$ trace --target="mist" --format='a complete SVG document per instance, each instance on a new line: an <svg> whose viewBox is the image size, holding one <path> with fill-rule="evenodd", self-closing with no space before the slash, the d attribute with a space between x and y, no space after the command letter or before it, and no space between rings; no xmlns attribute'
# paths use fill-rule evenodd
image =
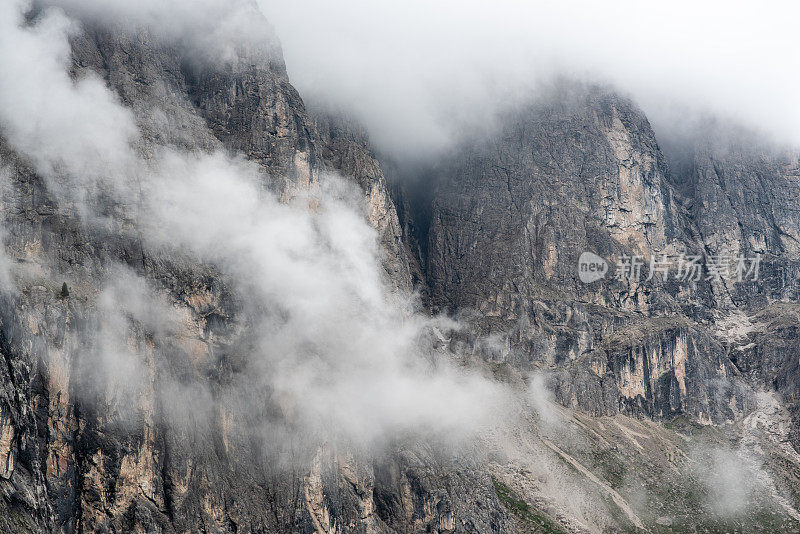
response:
<svg viewBox="0 0 800 534"><path fill-rule="evenodd" d="M145 29L157 39L178 44L183 48L197 54L199 58L214 62L236 60L236 49L243 46L265 50L278 50L279 46L272 26L261 15L257 6L252 0L233 0L225 2L218 0L179 0L168 2L156 0L141 0L134 2L119 0L100 2L93 0L36 0L35 5L47 7L53 6L64 10L72 16L82 20L101 24L107 27L139 31Z"/></svg>
<svg viewBox="0 0 800 534"><path fill-rule="evenodd" d="M304 97L314 106L352 114L366 126L377 147L399 158L433 155L457 142L465 132L489 128L499 114L535 96L557 77L611 85L641 105L659 134L682 129L685 122L707 114L742 124L780 143L800 144L800 104L795 96L800 85L800 36L796 33L797 8L788 2L773 1L756 5L745 2L695 2L645 3L626 0L612 4L578 0L566 2L491 2L450 0L394 2L300 0L292 2L259 0L259 5L275 27L283 46L289 74Z"/></svg>
<svg viewBox="0 0 800 534"><path fill-rule="evenodd" d="M241 154L171 145L152 137L146 113L127 106L101 77L72 65L70 42L86 19L144 34L218 65L235 59L238 47L277 49L276 32L284 45L290 77L313 107L353 116L364 124L379 149L399 158L427 158L450 148L467 133L493 128L495 121L520 103L549 92L560 77L610 84L634 96L662 132L681 133L682 121L710 113L763 130L765 136L789 142L800 141L795 44L786 15L771 27L756 8L719 9L719 5L692 8L696 18L680 18L678 6L643 9L633 2L605 8L586 2L564 6L502 2L489 9L475 2L412 2L383 4L347 0L336 5L308 0L291 2L148 1L46 0L31 18L31 2L17 0L0 4L0 132L3 142L32 166L65 217L75 217L88 233L100 231L138 244L155 262L165 258L188 279L214 280L201 288L182 286L206 310L232 309L230 316L200 313L170 293L169 284L127 264L101 265L95 289L69 288L90 310L75 339L83 373L75 392L80 401L110 413L117 425L135 427L159 395L166 423L179 431L206 433L220 419L224 444L253 441L279 455L298 446L304 462L325 444L375 453L407 436L459 450L488 442L493 459L516 461L530 469L529 489L565 505L588 524L611 525L613 518L602 515L608 485L574 467L589 429L553 400L545 370L498 381L480 365L515 360L508 335L494 333L460 348L453 334L463 327L461 318L428 315L414 292L398 289L386 277L379 235L368 223L362 190L342 176L319 170L309 185L280 196L269 186L281 180ZM705 451L699 477L710 496L708 506L721 516L741 514L761 487L749 480L761 469L740 451ZM61 273L28 273L0 247L0 291L11 298L43 277L61 283ZM738 37L752 33L755 47Z"/></svg>
<svg viewBox="0 0 800 534"><path fill-rule="evenodd" d="M419 433L456 440L479 432L509 410L510 393L504 386L452 363L438 338L456 323L419 312L415 294L395 291L385 278L377 234L367 223L363 196L355 186L334 175L324 175L306 191L300 191L286 204L266 188L270 178L257 165L234 154L187 151L169 146L144 147L134 114L93 74L71 77L68 37L80 28L60 9L48 8L30 24L25 21L26 1L2 4L0 40L0 126L8 144L32 162L60 203L74 206L90 230L108 223L96 208L110 198L122 219L130 222L146 250L184 259L186 269L212 270L228 286L246 314L247 324L239 325L231 343L241 350L241 373L218 397L235 419L260 418L262 435L279 433L264 416L265 398L291 423L296 435L375 446L398 434ZM101 292L92 301L96 312L84 339L87 398L106 395L123 420L131 418L125 403L140 398L156 359L181 361L210 357L201 342L198 357L197 326L155 284L123 266L109 266ZM173 419L201 414L212 396L202 382L171 381L163 377Z"/></svg>

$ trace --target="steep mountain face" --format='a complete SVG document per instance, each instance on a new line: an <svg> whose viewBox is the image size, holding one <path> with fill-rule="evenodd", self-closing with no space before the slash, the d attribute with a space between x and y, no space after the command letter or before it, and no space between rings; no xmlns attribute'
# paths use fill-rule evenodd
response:
<svg viewBox="0 0 800 534"><path fill-rule="evenodd" d="M493 357L528 369L548 365L563 374L555 386L562 402L597 414L636 413L657 418L686 413L705 419L731 417L729 402L718 404L706 388L710 379L731 377L734 372L719 342L694 323L710 318L718 293L705 278L683 286L655 274L649 281L649 261L664 254L699 253L703 250L689 213L683 208L669 179L669 169L646 118L629 101L601 89L566 84L557 95L533 105L509 121L494 138L474 140L432 170L437 185L431 209L425 262L432 307L451 310L470 309L477 313L476 329L483 335L498 335L502 345ZM608 279L591 285L579 281L577 258L586 250L613 261L628 255L642 257L641 279Z"/></svg>
<svg viewBox="0 0 800 534"><path fill-rule="evenodd" d="M631 414L659 419L687 414L699 421L721 423L740 418L754 408L754 390L780 391L788 407L796 406L795 373L788 369L797 352L759 348L761 343L785 347L794 334L761 324L756 335L750 317L779 314L783 308L760 309L777 299L793 299L796 288L796 157L746 144L705 140L681 147L680 158L671 169L645 116L629 101L603 88L564 83L552 94L507 119L495 134L468 140L443 159L413 174L425 177L436 191L428 206L413 206L413 196L400 194L407 241L419 252L431 308L474 316L468 339L474 343L483 336L494 341L478 347L489 360L524 370L536 369L549 371L551 385L561 403L596 415ZM602 280L584 284L579 278L578 257L587 250L610 261L610 273ZM761 256L758 281L732 279L736 259ZM687 280L675 279L681 256L699 256L701 272ZM617 276L625 256L642 258L640 276ZM742 357L750 373L780 376L773 385L762 379L743 381ZM731 276L712 276L716 258L725 258ZM670 279L657 270L664 254L669 261ZM779 321L790 325L791 315Z"/></svg>
<svg viewBox="0 0 800 534"><path fill-rule="evenodd" d="M744 141L738 139L722 144L711 135L711 140L684 151L682 161L676 165L674 179L678 187L686 192L690 214L696 222L701 240L709 256L762 256L758 283L726 285L722 290L743 313L736 316L732 346L728 358L753 382L770 391L777 390L792 411L794 423L792 434L793 443L797 446L799 432L797 355L795 326L797 320L793 303L797 298L799 273L797 232L800 227L798 219L798 171L797 154L769 146L760 148L756 139L748 138Z"/></svg>
<svg viewBox="0 0 800 534"><path fill-rule="evenodd" d="M577 280L574 258L594 242L602 254L641 253L663 249L682 233L670 190L665 182L666 165L647 122L628 102L609 94L571 94L568 87L565 98L536 105L509 121L495 139L477 140L436 171L442 173L432 208L427 263L433 301L436 306L473 307L485 315L500 316L515 305L503 300L523 292L531 293L542 287L562 288L564 296L587 293ZM618 304L620 308L643 309L650 304L634 293ZM597 295L603 302L614 298L609 295Z"/></svg>
<svg viewBox="0 0 800 534"><path fill-rule="evenodd" d="M95 72L133 112L142 135L135 149L147 158L168 146L193 154L223 151L256 163L270 182L263 185L286 203L312 189L326 172L336 172L361 189L365 217L381 240L384 275L396 290L418 289L431 310L457 314L470 327L438 342L522 391L544 371L555 400L534 398L536 409L490 455L446 453L434 443L398 439L371 453L326 441L297 444L259 421L291 421L292 406L253 379L252 353L258 314L218 267L144 241L130 212L136 208L100 194L91 197L98 220L90 220L78 204L66 201L0 131L3 242L16 279L0 293L0 530L10 532L585 532L734 530L799 531L798 502L800 414L797 320L796 297L798 164L796 157L700 150L671 170L646 117L630 101L604 89L567 84L505 120L499 133L471 139L432 166L414 169L434 185L429 195L407 196L383 174L393 167L374 156L363 130L342 117L310 113L289 80L278 48L242 48L220 66L152 34L88 22L70 38L71 75L76 79ZM588 250L612 261L627 255L717 254L765 254L760 282L727 285L703 278L691 283L659 279L612 279L586 284L578 280L577 257ZM716 457L740 444L760 451L755 467L740 470L756 505L733 517L708 515L721 494L706 480L734 456ZM149 282L180 321L163 337L162 311L148 307L117 318L114 302L131 301L130 273ZM104 357L113 350L143 361L119 371L119 360ZM706 455L712 457L710 473L697 472Z"/></svg>
<svg viewBox="0 0 800 534"><path fill-rule="evenodd" d="M178 359L170 363L191 376L211 373L215 366L209 335L213 328L219 336L236 312L234 302L211 268L146 250L109 206L110 226L106 234L86 227L76 209L58 202L25 160L5 148L2 161L12 180L3 213L11 259L38 273L4 306L4 354L8 366L4 412L5 455L10 459L4 487L12 514L7 528L46 531L153 531L273 523L278 520L279 497L258 491L254 478L241 476L243 467L219 470L220 433L199 431L191 421L171 434L164 433L164 421L170 417L158 393L167 362L152 360L145 363L153 373L147 387L131 390L116 382L105 385L87 368L98 363L87 356L83 337L101 328L103 310L97 298L102 282L119 261L162 284L185 315L186 353L197 358L194 362ZM75 76L90 68L101 75L137 113L147 142L164 142L198 150L224 147L229 138L216 137L197 107L188 99L189 83L183 73L178 51L153 44L145 33L134 35L88 30L74 38L72 45ZM299 98L289 87L280 69L254 68L217 80L219 93L230 95L229 108L236 108L238 76L272 93L272 101L295 102L297 111L286 105L280 113L263 110L264 122L272 124L272 141L251 149L268 151L262 155L298 181L312 181L310 142ZM152 355L153 339L141 326L128 342ZM69 284L69 297L57 291L58 279ZM243 458L254 453L242 450Z"/></svg>
<svg viewBox="0 0 800 534"><path fill-rule="evenodd" d="M798 170L797 155L768 146L760 149L755 139L749 145L739 140L730 140L721 146L709 141L685 149L673 175L676 187L686 195L690 214L696 223L700 238L708 254L714 256L763 255L763 269L758 284L744 284L725 288L736 305L763 305L766 299L797 299L798 222Z"/></svg>
<svg viewBox="0 0 800 534"><path fill-rule="evenodd" d="M174 388L199 382L224 395L224 385L247 371L239 352L237 332L248 326L241 302L215 267L146 247L124 215L129 206L100 206L108 218L105 228L88 225L76 206L58 200L28 162L2 141L0 156L5 184L2 209L6 253L24 274L18 292L3 292L1 348L3 356L0 454L4 466L1 481L5 507L1 521L3 531L120 532L226 531L279 532L346 528L353 532L425 529L427 525L451 522L454 510L483 530L500 528L504 517L486 476L463 465L448 494L437 486L448 473L413 455L402 459L391 455L375 465L346 451L335 454L323 451L306 461L309 471L279 467L281 448L241 426L247 422L231 420L234 415L190 395L176 403ZM396 214L380 168L360 134L326 118L310 119L300 98L288 80L279 51L244 50L222 67L213 67L176 46L156 40L145 30L135 33L89 24L71 39L72 76L98 73L136 115L145 154L165 145L196 152L221 150L239 153L258 163L275 181L266 185L286 200L315 183L322 172L337 171L354 182L364 191L366 217L377 231L386 252L384 266L396 287L410 288L410 277ZM120 264L166 290L168 302L184 316L172 358L164 362L155 351L151 326L134 323L125 343L149 357L144 363L149 375L139 387L108 380L87 350L114 350L87 341L106 328L101 288L109 278L125 276ZM489 503L484 511L470 509L467 504L475 495ZM271 403L265 391L264 410Z"/></svg>

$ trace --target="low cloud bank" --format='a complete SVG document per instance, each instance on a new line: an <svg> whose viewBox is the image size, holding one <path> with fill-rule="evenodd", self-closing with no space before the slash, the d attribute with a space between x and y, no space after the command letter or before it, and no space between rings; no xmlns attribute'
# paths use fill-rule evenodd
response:
<svg viewBox="0 0 800 534"><path fill-rule="evenodd" d="M559 77L612 84L642 105L659 133L682 128L682 123L699 115L716 115L754 127L781 142L800 144L800 104L795 96L800 85L800 38L796 30L797 10L788 3L776 1L757 5L745 2L694 2L646 3L629 0L614 3L573 0L566 2L535 2L466 0L371 2L367 0L300 0L294 1L258 0L282 41L290 76L301 93L313 103L352 113L367 126L376 145L402 159L435 154L459 139L463 132L487 127L500 112L538 94L538 86Z"/></svg>

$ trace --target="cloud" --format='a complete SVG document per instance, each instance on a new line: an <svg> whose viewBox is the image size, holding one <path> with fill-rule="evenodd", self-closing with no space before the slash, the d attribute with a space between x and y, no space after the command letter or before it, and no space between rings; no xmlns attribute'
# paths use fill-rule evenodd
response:
<svg viewBox="0 0 800 534"><path fill-rule="evenodd" d="M158 0L110 0L101 2L96 0L38 0L40 5L57 7L64 10L70 17L102 24L107 27L139 31L146 30L155 38L172 43L176 43L212 62L228 61L236 59L236 49L243 46L273 49L278 47L273 29L263 16L253 0L174 0L166 2Z"/></svg>
<svg viewBox="0 0 800 534"><path fill-rule="evenodd" d="M132 163L129 147L137 133L132 114L120 105L116 96L107 90L103 81L91 73L73 82L69 75L70 49L66 38L79 28L60 11L52 9L45 12L34 26L24 28L24 18L29 2L13 0L0 5L0 70L6 74L0 79L0 131L13 148L28 155L37 166L51 176L64 166L74 175L99 180L104 173L119 174Z"/></svg>
<svg viewBox="0 0 800 534"><path fill-rule="evenodd" d="M745 513L758 504L758 496L766 493L769 486L767 477L753 452L746 449L733 449L726 447L698 447L692 451L691 456L694 462L693 472L700 480L706 491L704 504L713 514L723 517L734 517Z"/></svg>
<svg viewBox="0 0 800 534"><path fill-rule="evenodd" d="M540 423L546 430L551 430L555 427L563 427L563 416L560 414L554 399L553 393L547 388L547 376L540 372L532 372L529 376L527 391L527 397L532 407L538 415L540 419Z"/></svg>
<svg viewBox="0 0 800 534"><path fill-rule="evenodd" d="M292 1L258 0L282 41L290 76L302 94L312 102L352 113L365 124L378 146L397 155L432 154L450 145L465 131L483 128L508 106L536 94L537 86L559 76L612 84L633 95L660 129L673 128L697 113L718 114L757 128L781 141L800 143L800 104L795 96L800 85L800 37L794 28L798 10L788 2L773 1L757 5L745 2L637 2L633 0L612 3L575 0L560 2L503 0L496 2L469 0L409 0L392 2L301 0Z"/></svg>
<svg viewBox="0 0 800 534"><path fill-rule="evenodd" d="M42 0L39 5L61 7L71 16L137 31L145 27L154 37L175 42L215 62L236 58L236 47L262 47L277 51L280 38L292 82L311 104L352 114L366 126L376 146L399 157L433 155L457 142L465 132L490 128L500 114L541 93L557 77L609 84L634 97L662 135L682 134L701 117L714 116L743 124L781 143L800 144L800 104L794 96L800 86L800 38L794 30L795 9L789 4L775 0L756 6L743 1L727 2L716 0L697 5L686 0L661 5L624 0L611 5L584 0L561 2L414 0L388 2L303 0L284 2L273 0L210 0L144 1Z"/></svg>
<svg viewBox="0 0 800 534"><path fill-rule="evenodd" d="M16 294L16 288L13 278L13 261L6 251L6 241L8 232L4 225L0 229L0 293L11 295ZM11 194L10 181L11 170L0 164L0 196L5 197Z"/></svg>
<svg viewBox="0 0 800 534"><path fill-rule="evenodd" d="M126 400L146 398L153 370L149 357L166 363L157 371L190 371L158 377L167 417L173 424L199 428L221 413L239 430L275 445L278 450L299 441L312 448L319 437L363 445L378 445L396 436L410 433L456 440L515 423L516 411L529 409L507 387L453 363L444 328L458 325L417 312L413 296L392 290L383 278L377 235L365 222L361 192L335 176L323 176L319 185L285 205L264 187L267 178L255 163L223 153L188 153L169 146L157 147L144 158L138 148L140 134L131 113L96 76L70 77L69 34L80 29L61 9L46 9L31 25L24 20L27 2L0 3L0 130L5 140L33 163L60 204L79 203L89 232L96 221L92 210L101 197L116 201L149 250L210 268L239 302L239 323L230 327L228 349L238 357L233 375L212 390L203 371L219 363L209 341L187 311L155 283L125 268L111 267L99 283L95 315L85 333L87 379L96 380L94 394L107 395L121 415L134 421ZM340 9L362 25L348 54L340 40L329 48L338 54L319 73L331 76L328 89L310 82L311 71L295 71L310 93L359 114L386 147L396 150L440 150L454 139L456 127L492 120L498 93L512 102L537 79L536 71L557 72L548 62L529 62L530 41L514 45L528 27L515 14L516 4L502 4L483 21L470 3L461 11L446 3L431 5L437 16L421 20L397 6L382 9L424 38L393 41L376 36L372 9L354 14L356 4L346 3ZM178 17L190 2L112 3L109 8L112 17L129 16L133 26L154 24L164 39L182 39L211 23L207 35L226 43L231 32L216 33L210 20L220 15L219 4L209 1L209 9L187 12L187 22ZM558 428L561 423L541 375L533 374L527 400L545 424ZM724 489L743 474L720 471L724 457L709 472L709 483ZM98 2L66 2L66 10L104 18ZM503 358L507 349L499 338L489 338L482 349ZM557 30L545 17L533 25L555 40ZM736 493L719 497L737 510L743 497ZM555 479L546 490L563 495L564 484ZM326 34L322 31L306 44L312 52ZM573 498L574 506L584 511L592 502ZM330 25L344 21L325 8ZM309 12L309 32L321 25ZM500 36L500 21L508 22L508 36ZM376 50L361 50L374 37ZM444 31L456 13L455 30ZM195 47L216 46L192 41Z"/></svg>
<svg viewBox="0 0 800 534"><path fill-rule="evenodd" d="M417 312L412 295L395 292L384 278L377 234L366 222L362 193L336 176L322 176L319 185L283 204L263 185L269 181L257 164L221 153L189 153L170 146L155 147L145 158L138 149L139 135L131 114L96 76L69 77L69 35L78 27L59 9L49 8L30 25L24 19L25 1L2 5L0 63L4 75L0 92L0 128L9 144L31 161L59 202L80 202L89 232L96 220L92 207L111 201L118 203L118 213L133 225L146 250L213 268L241 303L241 327L234 344L244 362L223 393L212 394L201 372L195 381L160 379L173 411L189 411L217 398L244 420L257 419L267 435L275 421L264 417L264 399L301 433L366 445L379 443L399 433L415 432L452 438L473 434L508 412L509 392L503 386L452 363L433 330L447 323ZM146 393L153 365L147 358L189 361L194 355L189 324L153 283L127 270L114 268L104 273L102 290L94 300L96 315L84 335L92 394L114 396L114 403Z"/></svg>

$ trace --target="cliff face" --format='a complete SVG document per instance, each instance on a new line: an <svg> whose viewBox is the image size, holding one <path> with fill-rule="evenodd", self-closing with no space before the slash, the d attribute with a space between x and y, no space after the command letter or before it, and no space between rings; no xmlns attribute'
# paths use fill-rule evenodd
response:
<svg viewBox="0 0 800 534"><path fill-rule="evenodd" d="M598 88L564 84L554 95L514 116L490 139L475 139L429 171L436 188L431 208L425 265L432 306L440 309L476 311L476 331L485 336L500 335L505 346L495 357L526 368L550 367L565 375L557 388L562 402L600 414L624 412L660 417L686 412L709 415L713 409L698 390L708 378L729 376L723 350L706 334L686 327L679 317L694 321L709 317L715 301L715 290L704 278L685 287L657 275L648 281L650 259L666 254L697 253L703 251L688 213L678 201L669 179L669 168L646 118L627 100ZM578 275L578 257L586 250L614 262L626 255L642 258L641 278L614 280L613 269L603 282L582 283ZM697 346L702 347L702 356L696 358Z"/></svg>
<svg viewBox="0 0 800 534"><path fill-rule="evenodd" d="M438 306L470 306L487 315L500 316L514 305L504 301L519 293L532 293L543 287L559 289L567 296L588 292L577 281L575 258L591 244L602 254L643 253L663 249L677 238L681 230L669 187L665 184L666 165L647 122L629 103L613 95L593 91L584 96L579 88L566 87L564 97L531 107L509 121L495 138L475 141L436 170L438 183L432 208L427 263L433 301ZM619 307L638 309L649 305L634 294ZM601 304L612 297L598 294ZM513 284L520 289L508 291Z"/></svg>
<svg viewBox="0 0 800 534"><path fill-rule="evenodd" d="M731 140L721 146L714 146L712 142L700 143L683 153L690 160L677 163L673 179L677 188L686 194L689 214L696 223L699 236L709 255L749 256L763 254L763 269L758 283L726 287L731 299L738 305L754 304L763 305L766 299L797 299L798 220L797 216L798 188L798 172L797 155L769 146L761 148L753 141Z"/></svg>
<svg viewBox="0 0 800 534"><path fill-rule="evenodd" d="M449 155L414 173L435 190L429 206L408 205L411 195L400 193L407 242L417 244L431 308L473 316L470 343L488 336L496 343L478 347L490 360L525 370L546 370L559 402L598 415L624 413L661 419L687 413L699 421L720 423L738 418L752 409L752 398L732 393L741 383L736 344L744 321L773 299L793 299L797 286L795 233L799 227L795 215L796 166L791 156L733 141L702 141L683 148L671 169L645 116L630 101L602 88L564 82L550 94L502 121L498 132L466 140ZM605 279L586 283L580 280L577 259L588 250L611 263ZM759 279L733 278L737 259L761 256ZM681 255L700 257L702 271L688 280L676 279ZM640 276L618 277L625 256L641 258ZM712 263L724 257L730 274L715 278ZM784 358L773 354L755 365L775 368ZM669 279L655 270L667 254Z"/></svg>
<svg viewBox="0 0 800 534"><path fill-rule="evenodd" d="M97 219L89 221L81 206L60 196L29 160L0 136L3 242L15 279L4 283L0 305L0 530L11 532L494 532L657 530L667 519L694 528L707 526L695 493L687 434L704 444L698 425L725 425L731 440L758 439L777 489L796 481L798 432L797 314L792 304L772 301L797 296L797 158L697 151L686 165L671 171L645 116L631 102L606 90L569 85L506 119L498 134L471 139L422 173L435 186L428 198L391 195L384 169L359 127L340 117L309 113L290 81L278 49L239 49L233 57L216 65L150 33L87 23L70 40L71 75L76 79L95 72L135 116L141 136L135 149L147 159L167 146L196 155L222 151L255 162L270 182L262 185L287 203L313 189L325 173L336 172L357 187L363 197L363 214L381 241L383 274L395 290L419 289L431 310L458 314L470 328L437 341L503 380L524 389L528 371L545 371L555 401L513 431L502 449L489 456L451 455L431 443L397 440L369 453L310 436L302 444L290 427L293 405L255 379L258 363L247 359L257 341L258 316L272 312L250 306L219 267L144 241L130 206L93 191ZM766 255L760 283L726 286L702 279L696 282L612 280L586 285L578 279L576 259L585 250L612 260L628 255L716 253L723 250ZM766 491L757 511L736 519L735 529L756 521L779 528L795 527L797 495L778 498ZM164 309L137 301L135 292L154 291ZM690 518L672 505L676 494L686 497ZM633 503L640 486L651 492L644 506ZM675 429L658 426L649 420L679 421Z"/></svg>
<svg viewBox="0 0 800 534"><path fill-rule="evenodd" d="M247 321L240 303L216 268L145 246L124 213L131 206L107 206L105 232L87 223L77 207L57 199L30 164L4 142L0 145L4 179L2 214L7 257L23 272L18 290L3 292L1 350L3 355L0 453L3 459L4 531L120 532L227 531L280 532L323 528L386 531L386 520L402 528L447 522L450 499L415 481L419 462L384 461L382 468L393 474L377 479L370 462L324 452L304 463L311 471L280 467L282 450L267 437L260 440L229 413L190 395L176 402L174 388L199 381L223 396L224 385L246 370L238 354L236 333ZM384 266L396 287L410 288L408 264L403 253L397 216L380 168L363 139L345 126L310 118L299 95L289 83L279 51L241 51L233 61L213 67L176 46L156 40L145 31L135 33L89 25L71 38L72 76L79 78L90 72L99 75L135 113L144 153L168 146L194 152L231 151L258 163L274 181L265 185L287 200L312 186L323 172L336 171L353 181L363 191L365 216L377 231L386 252ZM103 290L108 279L127 277L120 265L164 289L169 305L182 317L172 358L162 361L163 348L153 332L159 323L141 324L135 317L122 342L135 354L145 354L143 382L132 366L129 384L105 377L103 351L115 350L93 335L110 328L103 316L112 312L102 298L125 298ZM485 475L478 475L484 489L464 488L467 493L489 492ZM387 495L382 502L373 503L373 491ZM404 502L394 502L396 492L401 492Z"/></svg>

